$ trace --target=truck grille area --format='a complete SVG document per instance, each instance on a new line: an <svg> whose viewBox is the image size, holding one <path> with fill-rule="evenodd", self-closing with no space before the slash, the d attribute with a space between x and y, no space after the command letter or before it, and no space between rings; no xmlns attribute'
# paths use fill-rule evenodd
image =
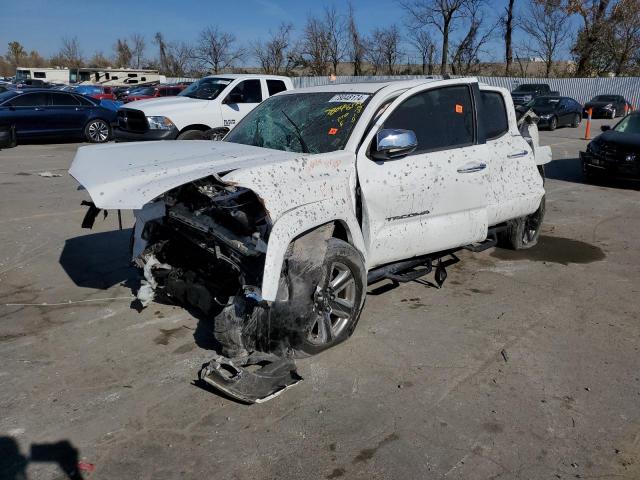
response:
<svg viewBox="0 0 640 480"><path fill-rule="evenodd" d="M133 109L121 108L118 110L117 119L118 127L123 130L140 133L145 133L148 129L148 123L145 115L142 111Z"/></svg>

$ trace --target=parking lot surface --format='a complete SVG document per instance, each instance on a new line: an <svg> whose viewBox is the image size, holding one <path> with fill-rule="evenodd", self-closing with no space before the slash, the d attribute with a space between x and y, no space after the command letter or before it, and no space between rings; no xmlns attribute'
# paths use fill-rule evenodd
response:
<svg viewBox="0 0 640 480"><path fill-rule="evenodd" d="M131 214L123 213L124 230L119 232L116 211L99 217L92 231L80 229L86 195L66 173L78 144L24 145L0 153L0 478L58 479L63 478L122 479L202 478L233 479L308 478L348 479L436 478L471 479L640 478L640 194L635 184L583 184L577 152L586 146L583 126L541 133L542 143L552 145L554 160L547 168L547 214L539 246L529 251L490 250L479 254L461 253L462 262L448 269L448 280L440 290L421 280L392 289L370 288L364 312L352 339L318 356L297 362L303 381L273 401L254 406L239 405L195 383L200 366L212 357L211 323L180 308L154 304L139 313L129 306L138 274L127 262ZM612 121L594 121L594 130Z"/></svg>

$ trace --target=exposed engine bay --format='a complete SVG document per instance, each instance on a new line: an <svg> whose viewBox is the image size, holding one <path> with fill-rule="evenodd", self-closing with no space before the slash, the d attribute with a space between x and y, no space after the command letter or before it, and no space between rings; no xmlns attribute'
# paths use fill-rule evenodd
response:
<svg viewBox="0 0 640 480"><path fill-rule="evenodd" d="M260 384L260 391L268 398L299 380L292 358L300 353L298 347L315 312L313 287L319 283L324 252L322 244L331 230L322 228L303 242L315 242L314 254L309 255L309 245L291 246L283 274L278 301L269 304L261 299L260 288L271 223L268 215L258 198L251 190L222 183L215 178L209 177L171 190L145 209L136 212L136 226L132 248L135 263L142 271L144 278L136 296L143 307L155 300L179 304L196 311L213 320L212 328L226 361L218 355L201 373L201 379L234 397L233 385L238 384L236 399L252 403L261 398L247 394L245 385ZM242 365L259 366L247 371ZM260 362L250 361L258 355Z"/></svg>

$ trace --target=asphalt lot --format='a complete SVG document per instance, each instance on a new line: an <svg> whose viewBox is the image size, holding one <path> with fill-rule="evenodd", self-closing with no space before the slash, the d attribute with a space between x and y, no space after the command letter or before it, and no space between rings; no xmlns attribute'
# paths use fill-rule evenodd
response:
<svg viewBox="0 0 640 480"><path fill-rule="evenodd" d="M383 293L372 289L354 337L324 354L297 362L304 381L273 401L253 406L241 405L193 384L199 367L212 357L210 325L179 308L155 304L139 313L129 307L136 274L127 261L129 230L117 231L117 216L99 217L92 232L80 228L86 195L66 173L78 144L24 145L0 153L0 478L44 479L80 478L71 473L79 461L83 478L99 479L228 478L239 479L314 478L401 479L434 478L473 479L640 478L640 193L634 184L583 184L576 152L585 146L583 127L542 133L543 143L552 145L555 161L547 168L547 215L542 239L535 249L525 252L493 251L461 254L463 261L449 269L449 281L439 290L417 281ZM124 215L124 226L131 226L131 215ZM47 171L60 177L41 177Z"/></svg>

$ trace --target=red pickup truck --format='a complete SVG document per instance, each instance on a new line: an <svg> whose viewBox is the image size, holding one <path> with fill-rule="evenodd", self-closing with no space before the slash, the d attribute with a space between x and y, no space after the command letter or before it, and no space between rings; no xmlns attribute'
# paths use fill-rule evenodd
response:
<svg viewBox="0 0 640 480"><path fill-rule="evenodd" d="M133 101L172 96L176 96L186 87L183 85L173 85L169 86L163 85L153 86L141 87L130 92L130 94L123 99L124 103L128 103Z"/></svg>

